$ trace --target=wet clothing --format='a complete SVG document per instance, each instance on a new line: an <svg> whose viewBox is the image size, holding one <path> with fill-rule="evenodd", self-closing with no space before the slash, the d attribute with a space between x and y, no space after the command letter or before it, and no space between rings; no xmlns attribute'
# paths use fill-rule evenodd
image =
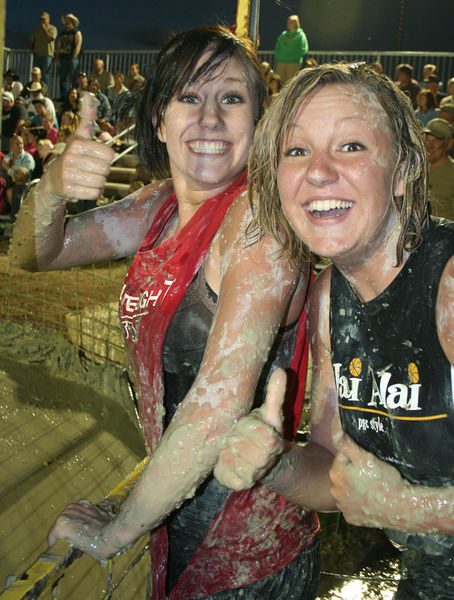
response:
<svg viewBox="0 0 454 600"><path fill-rule="evenodd" d="M452 600L454 597L454 558L447 556L441 556L428 554L423 551L419 551L411 547L407 547L403 556L404 576L400 581L394 600Z"/></svg>
<svg viewBox="0 0 454 600"><path fill-rule="evenodd" d="M205 597L204 600L259 600L313 600L316 596L319 582L320 564L320 553L319 542L316 541L296 558L279 572L239 589L227 590Z"/></svg>
<svg viewBox="0 0 454 600"><path fill-rule="evenodd" d="M169 424L179 404L189 391L199 370L213 319L217 301L217 297L207 284L202 266L182 300L168 329L163 349L163 358L165 389L166 426ZM194 499L187 503L169 519L167 525L169 536L169 570L170 590L174 587L180 575L202 541L211 522L229 494L229 490L223 486L211 475L200 488ZM259 384L253 408L261 405L265 397L266 382L273 370L278 367L288 368L294 351L298 322L280 329L266 365L263 370L263 376Z"/></svg>
<svg viewBox="0 0 454 600"><path fill-rule="evenodd" d="M435 312L439 282L445 265L454 252L454 223L432 217L423 232L424 242L408 259L395 279L378 297L369 302L360 302L347 281L334 266L332 271L330 307L330 330L332 359L342 427L358 444L398 469L403 477L412 483L437 487L454 485L454 371L438 341ZM390 538L398 544L405 544L441 559L454 560L454 536L436 535L410 535L403 532L386 531Z"/></svg>
<svg viewBox="0 0 454 600"><path fill-rule="evenodd" d="M169 411L167 422L195 379L212 317L215 297L206 285L201 268L212 240L232 202L245 187L247 177L244 172L228 190L203 203L189 223L175 236L153 248L166 223L177 212L177 201L174 194L161 208L136 256L127 276L120 300L120 313L149 454L158 443L163 431L164 405ZM170 519L170 548L179 547L181 551L170 563L170 600L201 598L257 582L289 565L302 551L313 543L318 526L317 517L286 501L262 485L243 492L231 493L210 478L201 488L195 498L173 513ZM151 543L153 566L153 599L164 599L168 541L166 527L162 526L151 535ZM304 384L298 376L305 373L307 359L304 320L302 316L295 339L293 330L291 345L295 347L291 361L291 382L304 391ZM198 517L192 531L186 515ZM193 331L177 331L182 321ZM181 349L188 349L187 361L181 354ZM180 527L184 525L186 536L182 536ZM302 406L298 396L299 414ZM188 540L194 534L196 541Z"/></svg>

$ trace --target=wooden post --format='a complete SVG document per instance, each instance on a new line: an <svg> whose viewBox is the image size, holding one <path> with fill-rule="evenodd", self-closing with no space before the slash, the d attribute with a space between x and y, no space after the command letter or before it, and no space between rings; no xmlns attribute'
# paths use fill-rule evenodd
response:
<svg viewBox="0 0 454 600"><path fill-rule="evenodd" d="M3 72L4 52L5 30L6 1L7 0L0 0L0 87L3 87ZM0 105L0 136L1 134L1 124L2 106L2 102Z"/></svg>
<svg viewBox="0 0 454 600"><path fill-rule="evenodd" d="M248 37L253 41L255 46L258 47L258 26L259 22L260 0L237 0L236 27L236 34L240 37Z"/></svg>

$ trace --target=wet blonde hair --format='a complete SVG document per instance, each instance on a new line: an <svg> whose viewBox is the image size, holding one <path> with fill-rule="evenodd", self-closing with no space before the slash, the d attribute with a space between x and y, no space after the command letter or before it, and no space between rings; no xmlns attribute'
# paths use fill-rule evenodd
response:
<svg viewBox="0 0 454 600"><path fill-rule="evenodd" d="M311 258L310 251L294 231L284 214L279 193L277 178L279 164L283 144L288 135L299 109L313 91L320 86L332 84L347 84L373 93L385 112L396 162L394 168L390 193L400 221L401 229L396 251L397 264L401 264L404 250L413 251L420 245L422 238L421 233L423 224L428 215L427 164L420 127L407 96L400 91L387 76L377 74L368 65L340 63L322 65L318 67L303 70L284 87L257 127L249 158L249 197L254 213L254 217L248 228L248 236L253 237L270 234L282 245L282 253L295 263ZM403 178L404 192L401 198L394 197L392 192L397 174Z"/></svg>

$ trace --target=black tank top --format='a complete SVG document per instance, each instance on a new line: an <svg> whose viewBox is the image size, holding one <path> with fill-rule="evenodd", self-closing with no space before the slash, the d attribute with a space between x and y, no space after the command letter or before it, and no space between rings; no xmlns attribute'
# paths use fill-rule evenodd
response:
<svg viewBox="0 0 454 600"><path fill-rule="evenodd" d="M376 298L369 302L360 302L347 281L335 267L332 271L330 301L330 325L331 355L338 395L339 410L343 429L359 444L383 460L394 465L409 482L433 486L454 485L454 377L453 370L438 341L435 317L435 308L440 278L447 261L454 253L454 223L433 218L424 231L424 242L419 249L411 254L395 280ZM453 554L454 537L439 535L409 535L403 532L386 532L397 543L406 543L433 554Z"/></svg>
<svg viewBox="0 0 454 600"><path fill-rule="evenodd" d="M369 302L360 302L347 281L335 267L332 271L330 307L330 328L332 361L337 388L340 414L343 427L358 443L384 460L396 466L404 477L413 482L436 486L454 483L454 408L451 367L438 340L435 319L435 308L440 277L448 259L454 254L454 224L433 219L424 233L424 242L419 249L411 254L395 280L376 298Z"/></svg>
<svg viewBox="0 0 454 600"><path fill-rule="evenodd" d="M162 352L165 389L165 427L169 424L179 404L187 394L199 371L217 303L217 296L206 283L203 266L191 283L168 328ZM169 539L169 550L167 588L168 592L174 587L179 577L200 544L211 522L231 491L220 485L214 477L210 476L198 489L194 498L185 503L166 520ZM288 368L292 359L296 338L298 321L293 324L280 329L261 375L254 400L254 407L261 405L265 395L266 383L273 370L278 367Z"/></svg>
<svg viewBox="0 0 454 600"><path fill-rule="evenodd" d="M73 58L73 53L75 45L75 36L78 31L77 27L72 29L62 31L59 35L59 54L60 58L65 60Z"/></svg>

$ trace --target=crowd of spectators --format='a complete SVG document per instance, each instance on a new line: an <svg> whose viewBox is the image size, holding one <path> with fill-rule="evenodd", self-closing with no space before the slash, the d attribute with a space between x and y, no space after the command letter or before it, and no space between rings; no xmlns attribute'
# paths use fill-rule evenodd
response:
<svg viewBox="0 0 454 600"><path fill-rule="evenodd" d="M63 151L68 140L76 131L81 96L88 91L94 94L97 100L96 137L102 142L110 141L125 125L120 121L122 102L130 92L139 90L144 82L139 63L132 63L127 73L116 70L113 74L105 68L104 60L99 56L94 59L89 75L78 68L83 39L79 19L72 12L61 17L64 28L60 33L50 22L50 13L42 12L40 16L40 24L30 33L29 48L33 56L33 65L30 73L22 79L12 68L5 71L2 93L3 106L0 163L0 214L10 213L12 222L18 209L20 197L30 181L39 178L51 160ZM56 62L59 79L59 97L51 97L49 91L49 76L52 61ZM142 177L137 185L143 185L148 181ZM120 139L118 146L123 147Z"/></svg>

